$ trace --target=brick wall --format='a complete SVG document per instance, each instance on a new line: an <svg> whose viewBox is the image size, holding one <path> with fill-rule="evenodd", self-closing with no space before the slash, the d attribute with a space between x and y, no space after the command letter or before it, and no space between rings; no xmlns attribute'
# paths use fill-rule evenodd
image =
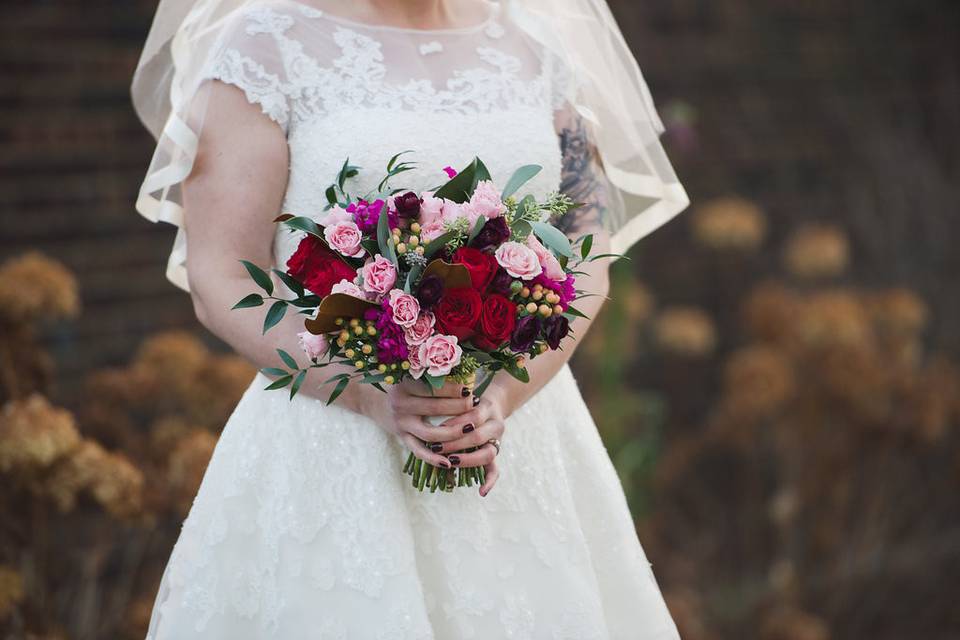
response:
<svg viewBox="0 0 960 640"><path fill-rule="evenodd" d="M960 265L951 243L960 229L960 164L956 144L960 130L960 60L954 38L960 31L960 5L951 1L854 1L618 0L612 3L661 106L683 101L697 112L696 147L673 148L674 162L693 199L734 192L758 200L771 215L774 236L783 235L794 221L838 218L853 235L857 280L911 283L936 303L939 322L933 339L956 351L960 345L947 329L960 323L960 304L953 278ZM104 0L72 1L16 0L0 6L0 259L34 247L62 260L79 275L85 310L78 323L56 330L51 341L63 369L60 393L68 399L80 373L89 367L123 362L144 334L168 327L196 327L188 297L164 280L163 268L174 231L166 225L151 225L134 213L133 202L153 144L132 113L128 96L129 79L155 6L152 2ZM682 265L687 228L682 218L644 243L636 268L679 301L704 295L705 284L686 277Z"/></svg>

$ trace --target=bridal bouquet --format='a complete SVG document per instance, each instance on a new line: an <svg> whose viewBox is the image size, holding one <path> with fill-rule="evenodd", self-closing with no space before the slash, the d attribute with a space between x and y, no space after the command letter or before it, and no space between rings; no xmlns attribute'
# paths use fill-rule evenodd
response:
<svg viewBox="0 0 960 640"><path fill-rule="evenodd" d="M582 315L572 304L582 293L575 288L576 265L604 256L590 256L591 234L572 242L549 222L577 205L557 192L540 202L530 195L518 199L514 194L541 169L535 165L521 166L500 191L478 157L459 173L446 166L447 180L435 189L420 193L390 186L391 180L415 167L397 154L388 163L385 176L374 191L357 198L348 191L348 183L360 170L345 161L334 183L326 191L328 207L316 218L283 214L275 222L305 236L283 270L272 270L294 297L277 297L269 273L248 261L242 261L252 279L265 292L247 295L234 308L257 307L271 300L262 331L277 325L290 307L307 317L300 342L309 364L302 368L288 352L277 350L284 366L262 370L277 379L266 389L289 389L291 399L299 391L308 369L340 364L353 370L332 375L324 384L336 383L327 403L334 401L352 381L383 389L410 376L438 389L448 380L475 386L478 397L499 370L527 383L526 361L558 347L568 334L570 317ZM483 482L483 468L440 469L410 454L404 467L417 489L446 490Z"/></svg>

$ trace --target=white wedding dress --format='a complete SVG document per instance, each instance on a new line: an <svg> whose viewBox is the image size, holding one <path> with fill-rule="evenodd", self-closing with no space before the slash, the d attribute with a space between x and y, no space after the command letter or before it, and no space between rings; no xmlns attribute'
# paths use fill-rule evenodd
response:
<svg viewBox="0 0 960 640"><path fill-rule="evenodd" d="M488 497L480 498L475 486L444 493L417 492L401 469L408 453L399 441L362 416L302 395L289 402L287 393L263 391L269 380L259 373L227 422L162 579L148 634L149 640L339 639L674 639L678 635L635 531L619 479L568 367L564 368L508 420L499 461L502 476ZM292 0L253 3L234 19L210 65L209 76L238 87L287 133L290 151L290 175L283 211L316 217L326 204L324 193L346 157L362 168L354 192L375 187L391 154L411 148L420 170L401 175L402 184L422 190L444 181L443 166L461 167L478 154L501 185L519 164L540 163L544 169L526 188L540 196L560 185L561 155L553 120L562 73L491 4L487 20L469 28L421 31L355 23ZM275 243L276 263L283 266L299 238L280 232Z"/></svg>

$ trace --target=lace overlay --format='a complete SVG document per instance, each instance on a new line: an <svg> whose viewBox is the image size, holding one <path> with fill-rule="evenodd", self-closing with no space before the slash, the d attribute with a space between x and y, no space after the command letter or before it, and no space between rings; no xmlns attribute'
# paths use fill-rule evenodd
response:
<svg viewBox="0 0 960 640"><path fill-rule="evenodd" d="M565 368L507 421L498 486L484 499L473 489L447 494L419 494L400 471L407 454L401 443L362 416L302 395L289 402L286 394L262 391L268 380L258 374L228 421L163 576L148 639L227 638L433 640L469 638L672 639L678 636L636 535L619 480L569 369ZM374 187L390 154L411 148L422 169L406 184L422 190L443 182L442 166L460 166L478 154L502 184L518 165L536 161L545 168L528 186L540 196L559 186L560 154L553 118L558 70L514 31L492 4L488 21L468 30L410 33L352 24L304 4L278 0L254 3L235 18L209 67L209 77L236 86L288 135L291 171L283 210L317 217L325 205L324 191L345 158L363 167L357 192ZM299 242L299 235L280 233L275 240L275 260L281 266Z"/></svg>

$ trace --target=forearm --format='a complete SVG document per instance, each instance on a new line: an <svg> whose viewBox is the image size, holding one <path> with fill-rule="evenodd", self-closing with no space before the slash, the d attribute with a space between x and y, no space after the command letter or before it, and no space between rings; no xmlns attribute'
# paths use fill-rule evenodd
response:
<svg viewBox="0 0 960 640"><path fill-rule="evenodd" d="M561 343L561 349L550 350L527 361L526 366L530 379L528 383L521 382L504 372L498 372L486 393L499 402L505 416L509 416L540 390L571 358L575 349L583 339L606 298L609 290L608 259L603 259L589 263L585 263L577 269L586 273L577 277L577 287L592 295L577 301L574 305L589 318L575 317L570 324L570 336ZM607 234L600 232L595 234L594 248L592 252L596 254L607 253L609 249Z"/></svg>
<svg viewBox="0 0 960 640"><path fill-rule="evenodd" d="M302 368L309 364L299 344L298 333L304 331L303 323L305 316L294 313L295 307L288 307L288 314L264 335L262 329L267 306L234 310L230 309L236 302L257 288L237 264L241 273L226 275L211 286L193 283L193 299L196 312L202 324L241 355L259 368L282 366L276 349L282 349L295 358ZM309 369L298 393L326 400L333 389L333 384L321 384L338 373L354 373L353 369L336 363L325 367ZM367 385L351 383L336 401L338 405L364 415L383 393Z"/></svg>

